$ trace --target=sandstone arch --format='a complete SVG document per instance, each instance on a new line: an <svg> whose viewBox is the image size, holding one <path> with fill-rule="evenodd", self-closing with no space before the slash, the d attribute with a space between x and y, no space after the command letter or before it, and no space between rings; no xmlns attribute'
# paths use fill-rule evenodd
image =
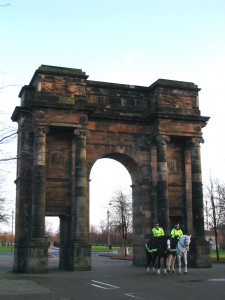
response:
<svg viewBox="0 0 225 300"><path fill-rule="evenodd" d="M132 190L134 206L134 265L145 265L144 242L149 236L153 223L158 219L168 234L171 224L179 218L185 230L193 235L190 261L193 266L210 266L208 245L204 238L203 200L202 189L200 145L203 141L202 130L209 118L201 116L198 101L199 87L193 83L160 79L148 87L92 81L88 80L88 76L82 70L41 65L35 72L29 85L23 87L20 93L21 103L14 111L12 120L18 122L18 154L17 179L15 248L14 271L19 272L47 272L47 242L44 237L44 216L59 215L61 237L60 268L67 270L91 270L91 246L89 240L89 205L88 182L90 170L95 161L102 157L110 157L122 163L128 170L132 179Z"/></svg>

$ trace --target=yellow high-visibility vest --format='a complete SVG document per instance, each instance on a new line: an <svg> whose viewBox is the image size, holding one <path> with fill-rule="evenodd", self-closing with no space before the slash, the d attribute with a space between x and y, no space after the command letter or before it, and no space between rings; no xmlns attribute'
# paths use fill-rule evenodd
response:
<svg viewBox="0 0 225 300"><path fill-rule="evenodd" d="M154 227L152 230L152 233L154 237L164 236L164 232L163 228L159 227L159 228Z"/></svg>
<svg viewBox="0 0 225 300"><path fill-rule="evenodd" d="M176 230L178 229L173 228L171 231L171 237L174 238L175 237L180 238L183 234L182 230L180 229Z"/></svg>

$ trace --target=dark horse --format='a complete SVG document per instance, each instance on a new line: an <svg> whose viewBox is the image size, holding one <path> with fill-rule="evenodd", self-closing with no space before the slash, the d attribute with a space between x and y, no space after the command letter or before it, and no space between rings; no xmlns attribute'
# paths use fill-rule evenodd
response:
<svg viewBox="0 0 225 300"><path fill-rule="evenodd" d="M160 265L161 259L162 258L163 259L164 273L165 274L167 274L166 266L167 264L167 257L168 239L170 239L166 236L162 236L158 237L154 237L149 240L145 245L146 252L147 258L147 272L149 273L150 266L152 263L153 273L159 275L160 275L160 269L161 263ZM156 272L155 265L156 259L158 259L158 269Z"/></svg>

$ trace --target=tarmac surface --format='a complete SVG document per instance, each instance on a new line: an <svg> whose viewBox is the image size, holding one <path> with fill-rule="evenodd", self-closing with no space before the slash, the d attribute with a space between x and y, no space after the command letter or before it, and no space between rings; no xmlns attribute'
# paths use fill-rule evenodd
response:
<svg viewBox="0 0 225 300"><path fill-rule="evenodd" d="M102 299L113 300L122 299L127 300L131 299L138 300L204 300L211 299L220 300L225 299L225 263L213 263L212 268L194 269L188 269L188 275L171 274L158 276L151 273L147 275L145 267L132 266L132 261L115 259L98 254L92 254L92 271L66 272L58 270L58 256L49 258L49 273L45 274L20 274L12 272L13 264L13 256L10 252L9 254L0 254L0 299L9 300L15 299L20 300L89 300Z"/></svg>

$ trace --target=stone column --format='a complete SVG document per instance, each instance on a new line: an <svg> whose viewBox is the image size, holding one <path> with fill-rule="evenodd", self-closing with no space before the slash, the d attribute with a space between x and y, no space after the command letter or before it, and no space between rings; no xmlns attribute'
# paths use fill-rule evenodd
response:
<svg viewBox="0 0 225 300"><path fill-rule="evenodd" d="M26 246L30 236L30 223L31 213L30 213L32 193L32 179L33 159L31 165L31 158L33 158L33 147L33 143L29 144L28 136L30 136L27 129L30 128L29 118L28 120L21 116L18 121L18 146L17 151L18 155L17 166L17 178L15 182L16 184L16 199L15 222L15 235L14 258L14 272L18 272L25 273L26 271L27 254L27 250Z"/></svg>
<svg viewBox="0 0 225 300"><path fill-rule="evenodd" d="M62 270L68 270L69 268L70 258L71 256L70 249L68 241L69 241L70 229L71 229L70 222L70 217L66 215L61 215L60 218L60 243L59 262L59 269Z"/></svg>
<svg viewBox="0 0 225 300"><path fill-rule="evenodd" d="M189 234L193 235L193 217L192 198L192 161L191 150L191 146L190 142L187 142L185 146L184 153L185 176L185 197L184 202L186 214L185 222L186 226L186 233Z"/></svg>
<svg viewBox="0 0 225 300"><path fill-rule="evenodd" d="M201 138L192 138L191 142L192 142L191 158L192 160L192 197L193 219L193 236L191 240L190 249L188 259L190 267L211 267L212 265L210 257L210 247L209 242L205 240L204 229L204 220L203 201L202 178L201 165L200 144L204 140Z"/></svg>
<svg viewBox="0 0 225 300"><path fill-rule="evenodd" d="M76 137L75 141L76 143L75 168L75 191L74 214L75 214L74 219L75 240L74 241L74 266L70 266L76 270L91 270L91 249L89 241L89 216L88 193L87 165L86 158L86 137L88 133L88 130L75 129L74 133Z"/></svg>
<svg viewBox="0 0 225 300"><path fill-rule="evenodd" d="M203 139L201 138L192 138L192 154L191 152L192 160L192 192L193 198L192 196L193 202L193 224L194 236L199 237L204 237L204 215L203 200L202 179L201 162L200 145L203 141Z"/></svg>
<svg viewBox="0 0 225 300"><path fill-rule="evenodd" d="M170 137L166 135L162 134L160 134L156 136L157 153L157 189L158 211L158 221L160 222L160 226L162 226L164 230L166 235L170 234L169 208L168 189L168 175L167 154L167 143L170 142Z"/></svg>
<svg viewBox="0 0 225 300"><path fill-rule="evenodd" d="M31 238L28 244L28 258L27 273L40 273L47 272L48 268L48 243L45 237L45 189L46 155L46 134L49 130L45 127L36 127L34 134L34 160L33 183L32 208L31 225Z"/></svg>

